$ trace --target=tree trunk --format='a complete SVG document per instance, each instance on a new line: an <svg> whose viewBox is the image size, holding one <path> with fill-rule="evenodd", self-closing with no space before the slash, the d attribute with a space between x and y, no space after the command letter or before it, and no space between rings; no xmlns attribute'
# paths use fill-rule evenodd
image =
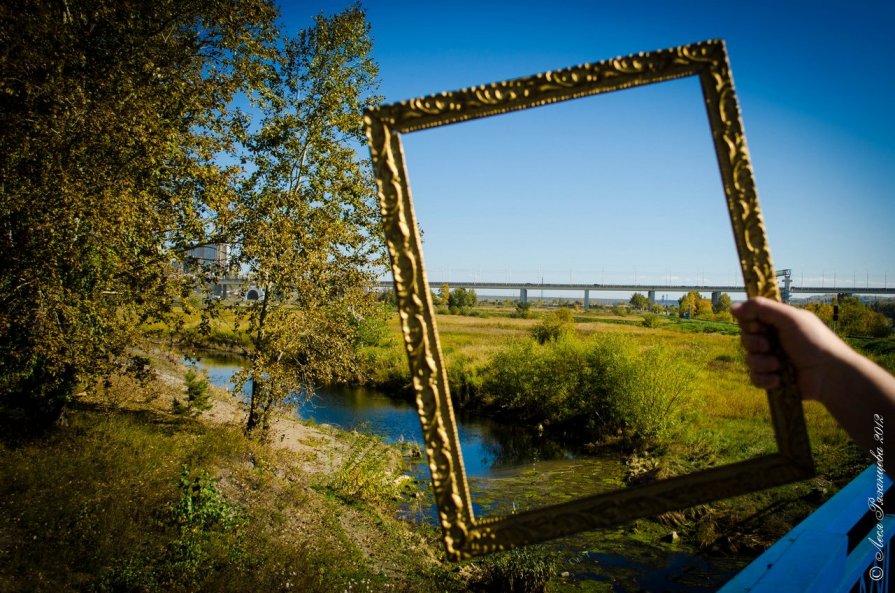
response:
<svg viewBox="0 0 895 593"><path fill-rule="evenodd" d="M246 434L250 434L260 428L264 428L264 423L262 422L261 401L261 379L253 373L257 367L256 359L263 350L264 331L268 310L268 306L270 295L270 285L264 287L265 289L261 309L258 320L258 326L254 342L255 350L253 360L252 388L251 392L249 412L245 429Z"/></svg>

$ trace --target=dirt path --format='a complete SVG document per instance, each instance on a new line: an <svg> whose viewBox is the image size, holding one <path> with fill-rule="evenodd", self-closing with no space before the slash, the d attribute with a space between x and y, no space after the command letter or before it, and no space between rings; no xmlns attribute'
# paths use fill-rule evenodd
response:
<svg viewBox="0 0 895 593"><path fill-rule="evenodd" d="M284 412L275 412L272 418L268 440L272 446L296 452L303 461L300 468L308 473L330 473L339 467L344 459L347 449L346 445L335 437L330 429L324 426L314 426L306 424ZM170 411L174 398L183 398L185 367L177 356L161 353L152 353L160 358L160 363L156 368L157 376L160 382L167 387L156 402L157 407ZM225 389L211 386L212 408L198 416L201 420L217 424L241 427L245 422L247 415L246 407Z"/></svg>

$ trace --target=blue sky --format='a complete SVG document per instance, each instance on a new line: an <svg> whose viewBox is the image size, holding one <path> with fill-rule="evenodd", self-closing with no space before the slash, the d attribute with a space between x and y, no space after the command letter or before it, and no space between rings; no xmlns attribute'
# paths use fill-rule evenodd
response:
<svg viewBox="0 0 895 593"><path fill-rule="evenodd" d="M853 286L895 286L895 192L889 178L895 170L895 122L894 9L886 2L760 2L714 2L505 2L452 3L366 2L382 82L380 93L392 102L614 57L715 38L726 39L775 267L793 269L795 283ZM424 254L430 279L617 283L696 282L709 284L739 282L737 260L698 82L691 78L404 135L403 139L416 211L424 233ZM293 32L308 25L313 14L341 10L350 2L300 2L284 8L286 27Z"/></svg>

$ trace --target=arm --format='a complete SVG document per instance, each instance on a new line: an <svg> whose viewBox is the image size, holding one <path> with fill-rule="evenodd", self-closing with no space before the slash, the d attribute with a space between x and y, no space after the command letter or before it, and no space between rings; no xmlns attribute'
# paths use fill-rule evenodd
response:
<svg viewBox="0 0 895 593"><path fill-rule="evenodd" d="M890 468L895 468L895 378L876 364L854 351L813 314L766 298L758 297L736 306L732 310L742 329L741 339L747 354L746 360L753 384L760 388L769 389L779 386L781 361L772 351L771 335L775 333L783 351L793 365L799 390L803 398L820 401L856 443L876 458L878 447L882 448L885 470L892 475ZM875 424L881 424L882 434L875 432Z"/></svg>

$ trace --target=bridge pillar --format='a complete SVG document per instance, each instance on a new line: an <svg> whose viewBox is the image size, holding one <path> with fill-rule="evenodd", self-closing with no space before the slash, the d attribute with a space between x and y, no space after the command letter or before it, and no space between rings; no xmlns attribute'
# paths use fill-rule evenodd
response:
<svg viewBox="0 0 895 593"><path fill-rule="evenodd" d="M717 306L719 300L722 293L719 291L713 291L711 294L711 300L713 307Z"/></svg>
<svg viewBox="0 0 895 593"><path fill-rule="evenodd" d="M589 295L590 291L586 289L585 288L584 295L584 311L589 310L589 300L590 296Z"/></svg>
<svg viewBox="0 0 895 593"><path fill-rule="evenodd" d="M522 304L528 303L527 302L527 289L525 288L520 288L520 294L519 299Z"/></svg>
<svg viewBox="0 0 895 593"><path fill-rule="evenodd" d="M655 290L649 290L648 293L648 299L650 306L651 306L655 304Z"/></svg>

